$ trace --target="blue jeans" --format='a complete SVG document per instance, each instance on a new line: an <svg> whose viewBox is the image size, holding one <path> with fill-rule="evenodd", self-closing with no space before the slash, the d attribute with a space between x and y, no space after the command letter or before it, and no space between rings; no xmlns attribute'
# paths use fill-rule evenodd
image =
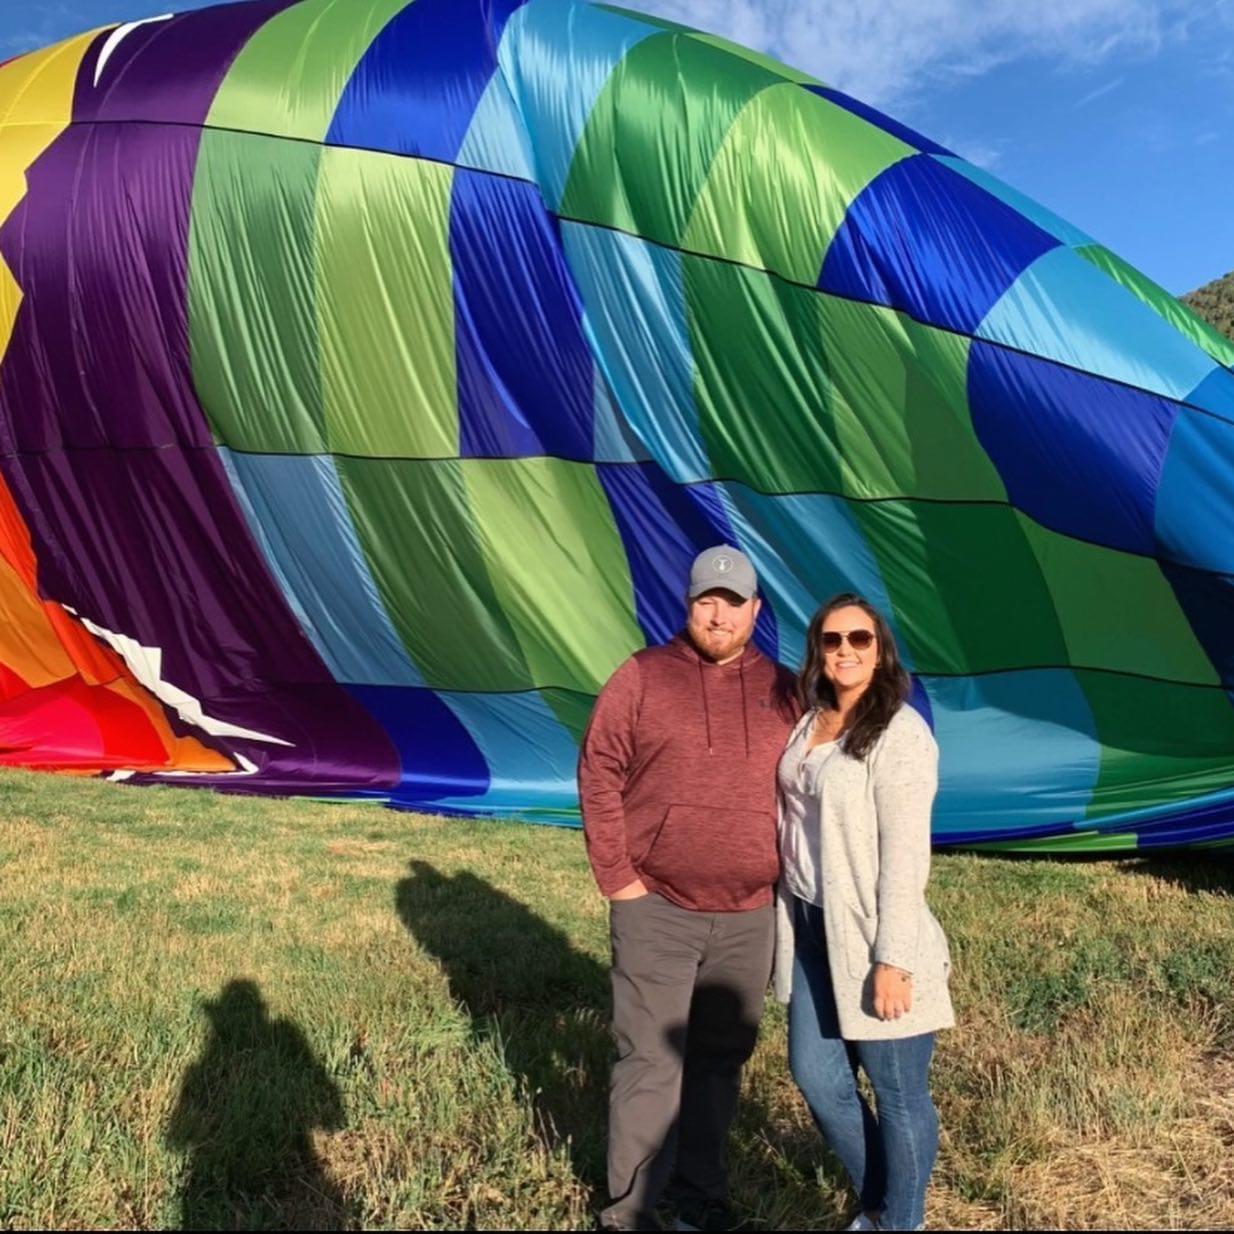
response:
<svg viewBox="0 0 1234 1234"><path fill-rule="evenodd" d="M939 1120L928 1089L928 1073L934 1045L933 1032L895 1040L847 1041L841 1037L826 950L822 909L794 898L795 959L789 1017L789 1060L791 1072L824 1138L847 1172L866 1212L881 1212L880 1228L894 1230L915 1230L924 1223L925 1192L937 1153ZM877 1117L857 1089L857 1067L864 1069L876 1096Z"/></svg>

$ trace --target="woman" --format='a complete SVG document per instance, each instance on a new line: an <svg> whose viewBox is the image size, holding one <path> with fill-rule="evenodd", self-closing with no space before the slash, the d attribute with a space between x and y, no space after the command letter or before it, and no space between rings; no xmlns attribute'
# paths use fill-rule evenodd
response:
<svg viewBox="0 0 1234 1234"><path fill-rule="evenodd" d="M925 1192L937 1150L938 1122L927 1084L935 1031L955 1023L947 985L950 967L946 939L923 899L930 861L930 816L937 783L937 749L928 725L905 702L910 684L886 622L868 602L848 593L824 604L811 621L800 685L806 712L791 736L780 764L782 872L778 898L776 992L789 1005L789 1067L822 1133L851 1179L864 1209L849 1229L923 1229ZM864 1070L876 1095L877 1117L856 1088L857 1067Z"/></svg>

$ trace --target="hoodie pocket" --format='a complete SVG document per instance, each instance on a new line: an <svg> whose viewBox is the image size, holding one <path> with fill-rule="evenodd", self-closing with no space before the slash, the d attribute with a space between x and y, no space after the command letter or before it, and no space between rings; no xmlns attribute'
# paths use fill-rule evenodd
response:
<svg viewBox="0 0 1234 1234"><path fill-rule="evenodd" d="M663 889L681 906L709 911L729 911L743 906L752 898L772 887L779 873L775 820L771 812L740 810L722 806L691 806L671 805L648 852L636 866Z"/></svg>

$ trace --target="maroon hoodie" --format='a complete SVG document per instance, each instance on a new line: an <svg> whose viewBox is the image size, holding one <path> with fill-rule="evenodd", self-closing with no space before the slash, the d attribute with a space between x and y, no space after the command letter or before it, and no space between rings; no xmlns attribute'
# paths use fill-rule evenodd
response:
<svg viewBox="0 0 1234 1234"><path fill-rule="evenodd" d="M639 651L618 668L598 696L581 749L578 776L588 854L600 891L608 896L640 878L650 890L689 910L737 912L769 904L778 871L775 768L798 713L792 676L749 644L740 658L722 667L699 655L686 635L680 634L666 645Z"/></svg>

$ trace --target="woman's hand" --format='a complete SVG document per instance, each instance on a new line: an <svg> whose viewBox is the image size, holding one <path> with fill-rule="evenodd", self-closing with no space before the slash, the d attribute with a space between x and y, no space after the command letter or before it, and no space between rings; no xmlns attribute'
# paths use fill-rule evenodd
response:
<svg viewBox="0 0 1234 1234"><path fill-rule="evenodd" d="M874 965L872 976L873 996L872 1000L874 1013L880 1019L885 1021L899 1018L911 1011L912 999L912 974L887 964L878 963Z"/></svg>

